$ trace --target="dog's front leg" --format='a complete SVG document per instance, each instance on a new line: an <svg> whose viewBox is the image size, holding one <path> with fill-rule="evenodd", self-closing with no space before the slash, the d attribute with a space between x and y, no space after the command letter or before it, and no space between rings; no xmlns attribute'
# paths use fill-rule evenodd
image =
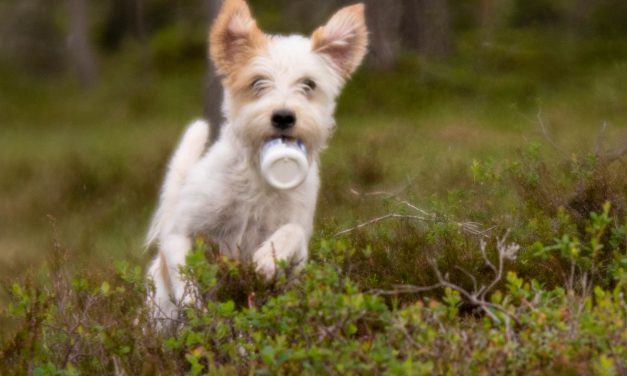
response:
<svg viewBox="0 0 627 376"><path fill-rule="evenodd" d="M177 234L169 234L163 237L161 244L161 255L165 260L164 265L167 269L167 274L170 280L171 294L171 299L178 303L188 303L193 299L188 292L186 295L186 285L182 278L180 269L186 264L186 257L192 246L190 238L188 236Z"/></svg>
<svg viewBox="0 0 627 376"><path fill-rule="evenodd" d="M148 297L148 302L155 318L169 320L175 318L178 313L177 304L191 302L192 297L184 291L186 286L180 275L180 269L185 263L186 256L191 246L191 242L188 237L177 235L169 235L161 237L159 253L152 263L148 271L148 276L153 280L155 289L154 294Z"/></svg>
<svg viewBox="0 0 627 376"><path fill-rule="evenodd" d="M268 279L273 278L276 272L276 263L279 261L285 261L293 265L298 269L302 268L308 257L307 246L308 240L302 227L295 224L286 224L281 227L272 234L255 252L253 256L253 260L256 268L256 271Z"/></svg>

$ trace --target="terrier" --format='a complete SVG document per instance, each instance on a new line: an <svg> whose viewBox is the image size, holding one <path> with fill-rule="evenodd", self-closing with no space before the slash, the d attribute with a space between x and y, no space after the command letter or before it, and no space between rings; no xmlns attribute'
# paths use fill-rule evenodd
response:
<svg viewBox="0 0 627 376"><path fill-rule="evenodd" d="M154 281L155 292L149 301L157 318L174 318L177 314L177 304L191 302L180 274L195 235L200 234L218 245L222 254L246 262L253 262L257 272L269 280L274 276L278 261L285 261L298 271L308 259L308 242L313 230L313 221L319 187L319 156L335 126L334 113L336 99L346 81L360 64L367 50L368 39L363 4L351 5L340 10L323 26L318 28L309 38L297 35L284 36L266 35L257 26L245 0L225 0L209 35L210 56L222 80L224 91L223 112L227 121L222 127L220 138L205 152L205 144L209 137L209 126L203 121L194 122L185 132L170 162L161 193L159 205L147 235L147 245L157 242L159 252L149 268L148 277ZM291 190L279 190L269 185L260 173L260 150L265 143L274 138L297 140L305 146L310 167L303 183Z"/></svg>

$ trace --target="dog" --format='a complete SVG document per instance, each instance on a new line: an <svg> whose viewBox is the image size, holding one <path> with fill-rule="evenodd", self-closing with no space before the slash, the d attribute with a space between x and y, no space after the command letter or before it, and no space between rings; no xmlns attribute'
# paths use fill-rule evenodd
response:
<svg viewBox="0 0 627 376"><path fill-rule="evenodd" d="M209 125L203 121L196 121L188 127L170 161L161 192L159 203L148 232L146 244L158 243L158 254L148 269L148 276L154 283L154 294L149 300L157 319L176 318L178 304L192 303L180 273L195 235L202 235L219 246L220 253L229 257L254 264L256 272L267 279L273 279L279 261L284 261L299 271L308 258L308 243L313 230L313 221L319 187L319 154L324 148L335 126L334 114L337 98L346 81L359 66L367 51L368 37L363 3L341 8L325 25L316 29L310 37L297 35L281 36L265 34L259 29L245 0L225 0L209 34L210 57L222 81L224 92L223 112L227 121L222 126L219 139L206 150L205 144L209 138ZM304 182L291 190L276 190L265 181L260 172L260 148L269 140L280 137L301 141L305 146L310 167Z"/></svg>

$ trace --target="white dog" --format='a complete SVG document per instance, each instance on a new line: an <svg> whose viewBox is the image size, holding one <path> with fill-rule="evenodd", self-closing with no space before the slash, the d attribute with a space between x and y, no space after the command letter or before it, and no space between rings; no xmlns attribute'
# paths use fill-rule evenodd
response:
<svg viewBox="0 0 627 376"><path fill-rule="evenodd" d="M359 4L341 9L309 38L301 36L269 36L259 30L244 0L226 0L210 32L210 55L222 79L225 92L223 111L227 120L217 141L205 154L205 144L209 135L209 126L203 121L195 122L188 128L171 160L162 190L159 206L153 219L147 238L147 245L158 242L159 253L151 265L148 274L155 284L155 294L150 301L158 318L170 318L177 314L176 303L186 302L185 285L180 276L180 267L184 264L194 236L199 234L218 244L222 254L244 261L253 261L258 273L268 278L273 277L278 259L299 267L308 257L308 242L312 232L314 214L319 186L318 157L334 127L335 101L345 82L362 61L367 49L367 35L363 5ZM260 149L265 142L278 137L300 140L306 147L310 169L304 183L290 190L276 190L261 177L259 162Z"/></svg>

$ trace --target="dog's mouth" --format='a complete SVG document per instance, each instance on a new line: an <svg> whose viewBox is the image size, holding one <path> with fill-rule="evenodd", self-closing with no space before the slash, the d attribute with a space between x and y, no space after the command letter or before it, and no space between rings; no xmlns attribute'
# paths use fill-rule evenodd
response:
<svg viewBox="0 0 627 376"><path fill-rule="evenodd" d="M295 146L303 151L309 158L309 152L308 154L309 146L301 138L282 134L284 135L276 135L265 138L261 148L264 149L278 140L281 140L285 144L290 144Z"/></svg>
<svg viewBox="0 0 627 376"><path fill-rule="evenodd" d="M264 142L268 142L276 139L280 139L287 142L302 142L302 140L301 140L296 137L288 135L282 134L278 134L280 135L275 135L268 137L264 140Z"/></svg>

